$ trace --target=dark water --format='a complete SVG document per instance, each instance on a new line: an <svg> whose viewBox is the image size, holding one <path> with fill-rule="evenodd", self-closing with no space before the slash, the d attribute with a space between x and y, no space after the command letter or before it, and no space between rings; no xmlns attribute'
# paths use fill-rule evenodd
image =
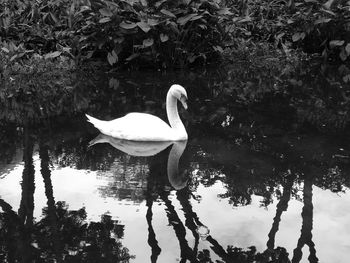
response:
<svg viewBox="0 0 350 263"><path fill-rule="evenodd" d="M300 121L297 116L289 113L289 108L278 111L273 110L274 102L261 104L254 109L239 107L224 93L219 101L217 91L225 92L225 86L209 74L192 78L188 74L158 75L129 74L108 76L105 81L98 80L101 96L93 97L83 111L107 120L120 116L129 111L146 111L165 118L164 99L168 86L177 80L188 89L190 110L181 112L189 134L189 140L183 143L147 144L134 144L122 142L100 135L86 121L81 111L75 110L35 121L31 118L19 124L6 120L0 126L0 262L7 262L348 262L350 255L350 196L349 192L350 142L345 133L324 133ZM88 148L93 139L96 144Z"/></svg>

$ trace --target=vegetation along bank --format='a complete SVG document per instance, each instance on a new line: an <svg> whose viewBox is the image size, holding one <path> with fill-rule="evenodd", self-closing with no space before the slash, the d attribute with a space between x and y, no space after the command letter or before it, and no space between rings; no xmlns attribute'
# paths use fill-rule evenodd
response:
<svg viewBox="0 0 350 263"><path fill-rule="evenodd" d="M36 1L22 0L0 0L0 70L1 78L0 101L2 108L25 107L26 103L39 115L49 108L57 108L56 101L61 100L61 105L70 105L73 92L77 92L77 83L82 83L79 71L89 72L92 65L111 70L125 68L134 70L139 69L164 70L188 68L197 68L220 63L229 68L221 84L225 89L225 97L245 105L257 104L273 96L286 98L299 113L301 108L321 112L326 111L328 115L341 116L343 123L347 123L350 71L348 64L350 53L350 1L338 0L271 1L267 0L184 0L180 1L166 0L125 0L40 0ZM331 83L332 89L320 86L311 87L308 80L317 75L320 83ZM301 61L314 57L318 58L316 63L306 64ZM80 88L79 93L74 99L87 96L87 92ZM260 83L263 78L271 79L265 86ZM78 100L84 102L78 111L86 108L85 100ZM245 78L239 80L234 77L236 73ZM256 72L270 73L267 77ZM241 62L247 66L236 66Z"/></svg>

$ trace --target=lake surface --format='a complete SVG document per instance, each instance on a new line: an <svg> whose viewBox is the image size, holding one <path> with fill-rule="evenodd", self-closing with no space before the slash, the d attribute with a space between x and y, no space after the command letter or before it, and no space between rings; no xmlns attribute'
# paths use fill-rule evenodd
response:
<svg viewBox="0 0 350 263"><path fill-rule="evenodd" d="M35 121L31 119L20 124L5 119L0 127L0 262L257 262L348 262L350 255L350 175L350 141L346 133L329 134L309 127L285 112L279 113L261 105L255 110L241 108L228 98L218 101L217 86L223 91L226 87L210 75L192 77L185 73L165 75L148 73L107 75L105 81L99 80L99 87L104 93L87 104L86 109ZM85 120L84 112L105 119L112 119L130 111L146 111L165 119L164 99L168 86L177 80L188 89L190 110L180 112L189 134L188 142L145 144L123 142L100 134ZM191 85L185 85L188 78Z"/></svg>

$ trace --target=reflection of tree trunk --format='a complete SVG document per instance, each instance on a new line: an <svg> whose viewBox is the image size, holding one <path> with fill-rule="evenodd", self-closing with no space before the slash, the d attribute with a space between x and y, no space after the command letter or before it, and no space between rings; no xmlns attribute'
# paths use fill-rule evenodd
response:
<svg viewBox="0 0 350 263"><path fill-rule="evenodd" d="M48 205L47 214L51 226L52 236L52 241L54 248L54 252L56 256L56 260L60 262L62 261L60 253L60 242L57 218L56 211L55 202L53 192L53 187L51 179L51 172L49 168L50 161L49 156L48 147L41 144L40 143L39 154L41 161L41 172L43 179L45 187L45 193L47 200L47 207Z"/></svg>
<svg viewBox="0 0 350 263"><path fill-rule="evenodd" d="M186 227L190 229L195 239L194 251L194 255L198 253L199 235L197 232L197 225L199 221L197 214L193 211L191 203L189 201L189 196L190 196L187 188L180 191L177 191L177 197L179 201L182 206L184 213L186 219L185 222Z"/></svg>
<svg viewBox="0 0 350 263"><path fill-rule="evenodd" d="M161 248L158 245L158 241L157 243L156 237L152 224L152 215L153 217L152 209L153 201L150 196L147 200L146 205L148 207L147 211L146 218L148 225L148 243L150 246L152 251L151 258L151 262L153 263L157 262L157 259L161 252Z"/></svg>
<svg viewBox="0 0 350 263"><path fill-rule="evenodd" d="M28 133L28 129L25 129L24 142L23 156L24 166L22 177L22 197L18 214L21 219L23 224L29 227L32 226L33 221L34 199L34 189L35 191L34 174L35 172L33 162L33 142Z"/></svg>
<svg viewBox="0 0 350 263"><path fill-rule="evenodd" d="M291 196L291 190L293 185L294 177L290 176L285 184L283 188L283 194L278 204L277 205L276 214L273 220L272 228L271 229L268 235L269 238L267 244L267 248L271 250L273 250L275 245L275 237L277 232L279 228L279 223L281 220L281 216L283 212L287 210L289 201Z"/></svg>
<svg viewBox="0 0 350 263"><path fill-rule="evenodd" d="M228 254L222 246L210 235L205 239L212 244L211 249L220 257L225 261L223 262L232 262Z"/></svg>
<svg viewBox="0 0 350 263"><path fill-rule="evenodd" d="M197 215L193 210L190 202L189 201L190 191L189 193L188 189L184 189L180 191L177 191L177 197L181 204L183 208L184 214L186 219L185 224L192 232L195 238L195 242L194 251L195 255L196 255L198 251L199 235L197 231L198 226L203 226L203 225L200 221ZM208 235L205 239L212 245L211 247L214 252L226 262L230 262L230 258L228 254L225 250L212 236Z"/></svg>
<svg viewBox="0 0 350 263"><path fill-rule="evenodd" d="M302 249L305 244L309 246L310 254L308 258L310 263L318 262L318 258L316 256L315 244L313 243L312 238L313 216L312 192L312 182L310 179L306 178L304 181L303 197L304 201L304 206L302 212L302 225L301 234L297 244L297 246L294 250L292 262L294 263L299 262L302 258Z"/></svg>
<svg viewBox="0 0 350 263"><path fill-rule="evenodd" d="M24 130L24 143L23 156L24 166L22 178L22 197L19 208L18 215L22 223L26 229L22 233L22 238L18 239L19 247L18 247L22 257L22 262L30 262L31 241L30 230L33 224L34 197L35 184L34 181L34 174L35 172L33 162L33 141L29 134L27 126Z"/></svg>
<svg viewBox="0 0 350 263"><path fill-rule="evenodd" d="M166 182L164 176L165 166L164 168L166 162L165 158L167 155L167 151L164 151L157 155L157 158L152 158L150 163L148 180L147 184L146 205L148 207L147 211L146 218L148 225L148 244L150 245L152 253L151 256L151 263L156 262L161 252L161 248L158 246L158 242L152 225L152 219L153 215L152 211L153 201L158 195L158 193L164 191L164 186Z"/></svg>
<svg viewBox="0 0 350 263"><path fill-rule="evenodd" d="M167 207L167 214L169 222L173 227L180 244L181 256L181 261L179 262L187 262L187 258L191 262L198 262L196 255L193 250L189 247L188 243L185 237L186 235L186 230L183 224L177 214L174 207L171 203L171 202L168 198L167 194L165 192L161 194L161 197L164 202L166 207Z"/></svg>

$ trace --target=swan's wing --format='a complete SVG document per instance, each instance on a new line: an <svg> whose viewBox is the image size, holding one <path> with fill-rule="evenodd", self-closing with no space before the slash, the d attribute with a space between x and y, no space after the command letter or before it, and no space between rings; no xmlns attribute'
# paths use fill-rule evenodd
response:
<svg viewBox="0 0 350 263"><path fill-rule="evenodd" d="M173 136L173 132L170 126L165 122L159 118L153 115L144 113L130 113L125 116L121 118L116 119L109 122L107 131L104 131L105 134L115 137L128 140L143 141L163 141L172 140Z"/></svg>

